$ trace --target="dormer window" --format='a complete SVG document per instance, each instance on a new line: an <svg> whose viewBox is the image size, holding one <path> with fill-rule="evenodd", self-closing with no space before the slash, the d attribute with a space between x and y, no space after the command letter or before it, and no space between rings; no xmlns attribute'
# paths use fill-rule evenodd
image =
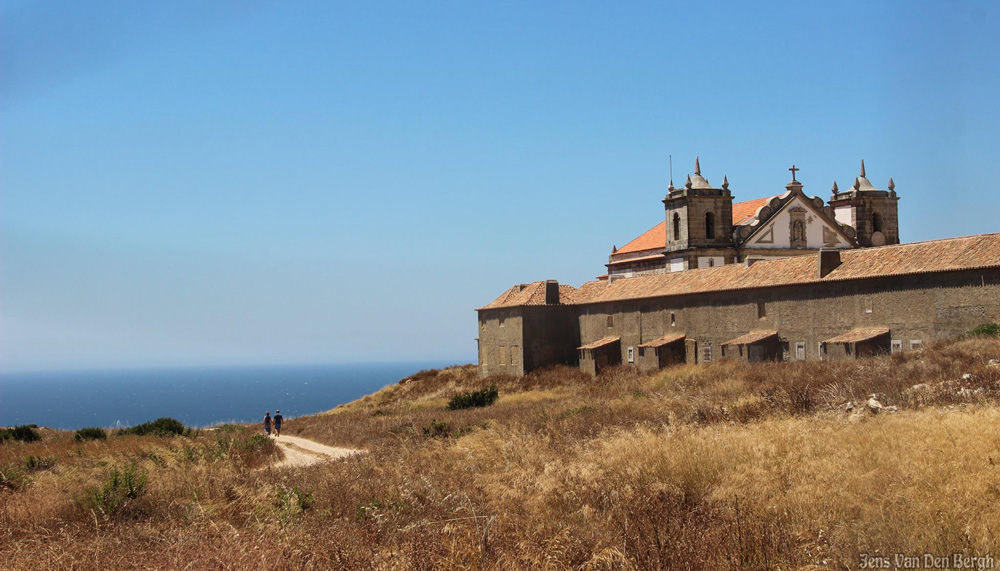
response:
<svg viewBox="0 0 1000 571"><path fill-rule="evenodd" d="M705 217L706 233L706 239L715 239L715 220L714 213L708 212Z"/></svg>

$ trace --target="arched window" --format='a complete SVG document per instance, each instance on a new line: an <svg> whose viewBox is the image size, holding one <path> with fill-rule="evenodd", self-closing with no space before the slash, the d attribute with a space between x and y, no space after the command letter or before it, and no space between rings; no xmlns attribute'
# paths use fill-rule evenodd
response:
<svg viewBox="0 0 1000 571"><path fill-rule="evenodd" d="M681 240L680 224L681 222L679 214L675 213L673 217L673 240L677 241Z"/></svg>
<svg viewBox="0 0 1000 571"><path fill-rule="evenodd" d="M873 232L883 232L883 222L882 217L880 213L877 212L872 215L872 228Z"/></svg>
<svg viewBox="0 0 1000 571"><path fill-rule="evenodd" d="M712 212L708 212L705 217L706 235L706 239L715 239L715 230L714 215Z"/></svg>

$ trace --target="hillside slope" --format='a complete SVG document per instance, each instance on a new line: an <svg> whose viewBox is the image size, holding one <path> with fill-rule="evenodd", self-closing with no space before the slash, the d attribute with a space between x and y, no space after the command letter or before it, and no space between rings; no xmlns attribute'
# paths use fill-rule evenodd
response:
<svg viewBox="0 0 1000 571"><path fill-rule="evenodd" d="M1000 339L967 339L901 355L843 363L718 364L674 368L647 376L622 368L595 379L562 367L523 377L479 379L473 366L425 372L326 413L291 420L286 432L335 446L367 449L367 454L293 470L270 468L274 452L241 435L226 451L204 435L190 439L120 439L77 445L51 437L33 444L12 443L0 447L0 466L21 462L29 454L53 456L56 466L2 491L0 563L4 568L56 567L73 560L83 567L246 567L276 564L291 568L539 568L676 569L858 568L861 553L1000 554L1000 411L998 407ZM150 490L125 510L103 514L84 499L87 486L98 486L108 467L129 462L148 472ZM496 385L501 398L492 406L450 411L445 408L451 396Z"/></svg>

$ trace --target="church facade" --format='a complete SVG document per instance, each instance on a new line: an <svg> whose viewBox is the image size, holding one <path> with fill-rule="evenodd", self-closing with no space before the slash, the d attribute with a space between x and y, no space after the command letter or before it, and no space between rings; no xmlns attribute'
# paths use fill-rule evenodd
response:
<svg viewBox="0 0 1000 571"><path fill-rule="evenodd" d="M813 253L821 248L844 249L899 244L897 204L898 198L891 177L886 190L877 190L867 178L863 160L860 173L849 190L841 193L835 181L829 202L805 195L802 183L795 178L797 168L791 167L792 179L781 194L735 203L727 176L719 187L713 187L701 173L700 160L696 158L693 176L689 174L683 188L675 188L672 180L664 200L664 221L618 249L613 247L606 269L609 278L665 273Z"/></svg>
<svg viewBox="0 0 1000 571"><path fill-rule="evenodd" d="M681 363L705 363L725 358L749 361L857 358L878 353L919 350L925 343L958 335L980 324L1000 321L1000 233L899 245L897 198L891 178L887 190L876 190L862 173L847 192L835 190L829 202L805 195L794 173L783 194L750 202L750 208L733 204L726 180L716 189L703 179L696 161L695 173L681 190L670 189L665 199L663 248L655 235L638 244L651 254L631 256L631 270L619 270L613 253L608 275L576 288L549 280L513 286L478 311L480 372L484 375L499 374L522 375L532 370L556 364L576 366L594 375L609 366L628 365L650 370Z"/></svg>

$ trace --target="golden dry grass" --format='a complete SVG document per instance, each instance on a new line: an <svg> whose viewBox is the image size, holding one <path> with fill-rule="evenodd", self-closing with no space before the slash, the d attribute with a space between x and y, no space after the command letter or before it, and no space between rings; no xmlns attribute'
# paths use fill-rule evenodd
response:
<svg viewBox="0 0 1000 571"><path fill-rule="evenodd" d="M0 488L0 567L5 569L74 568L247 568L278 564L284 568L685 569L857 568L859 553L1000 553L1000 410L997 406L1000 370L987 362L1000 357L1000 341L975 339L947 343L912 354L845 363L722 364L675 368L651 376L620 368L594 380L564 367L515 378L480 379L472 366L424 373L327 413L290 421L287 431L333 445L367 448L370 454L296 470L267 469L275 451L252 446L249 429L179 438L128 437L77 444L65 433L47 433L41 443L0 445L0 469L18 468L29 455L55 458L55 466L24 474L31 481ZM148 472L148 491L117 514L102 514L81 500L88 488L100 485L112 468L133 464ZM502 398L487 408L447 411L443 406L452 395L497 384ZM857 411L872 392L896 413L846 413L845 402L855 401Z"/></svg>

